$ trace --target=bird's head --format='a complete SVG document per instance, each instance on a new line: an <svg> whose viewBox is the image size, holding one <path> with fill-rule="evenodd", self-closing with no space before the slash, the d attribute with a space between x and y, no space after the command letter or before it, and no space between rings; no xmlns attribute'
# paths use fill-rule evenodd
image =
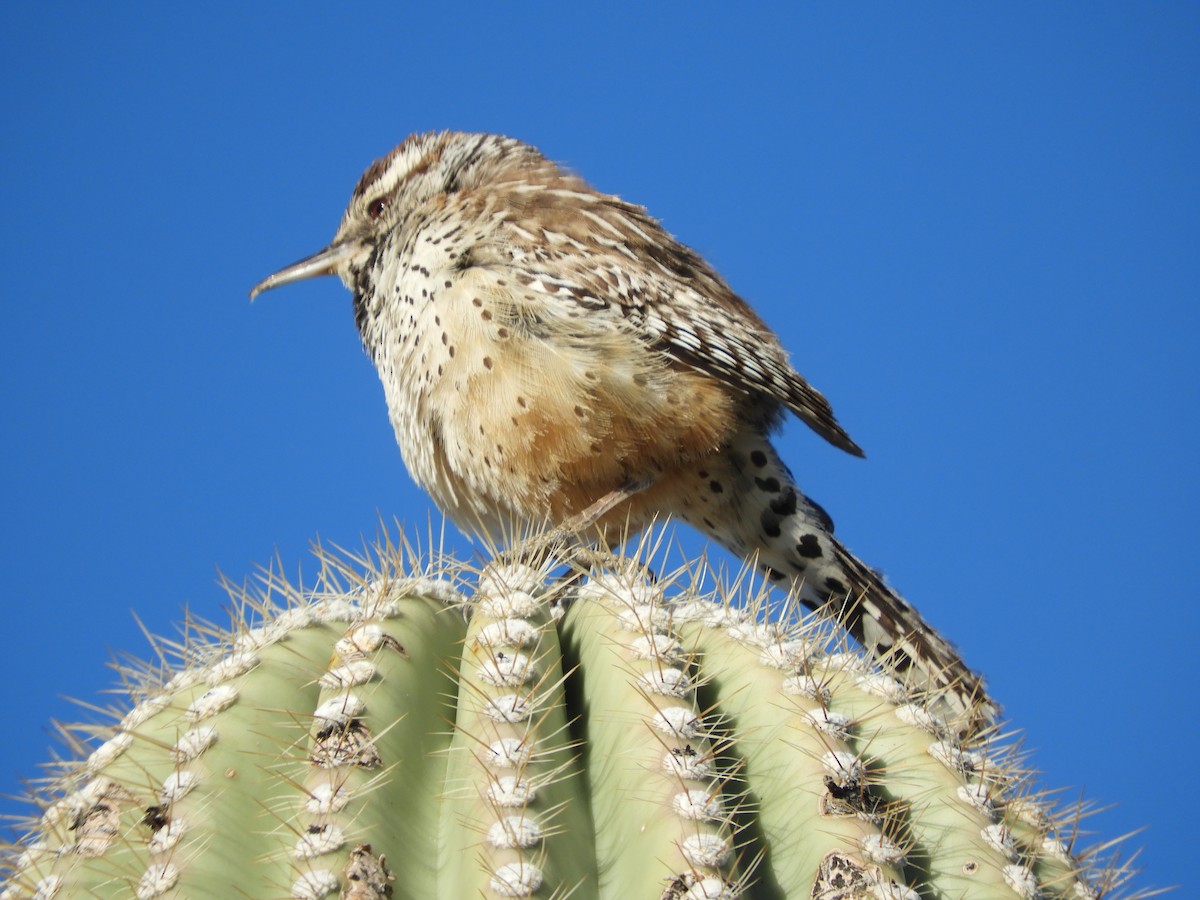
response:
<svg viewBox="0 0 1200 900"><path fill-rule="evenodd" d="M355 274L367 265L378 240L404 222L414 211L444 195L477 187L516 164L545 164L545 160L536 149L514 139L496 135L443 131L411 135L388 154L372 163L357 183L338 230L330 244L318 252L280 270L258 283L250 292L251 300L262 292L289 283L327 275L338 275L349 288L354 288Z"/></svg>

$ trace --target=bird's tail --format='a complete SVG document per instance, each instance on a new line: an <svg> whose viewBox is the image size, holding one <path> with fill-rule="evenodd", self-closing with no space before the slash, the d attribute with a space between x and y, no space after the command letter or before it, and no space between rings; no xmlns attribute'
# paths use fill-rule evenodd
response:
<svg viewBox="0 0 1200 900"><path fill-rule="evenodd" d="M885 584L881 576L848 551L836 538L831 538L835 559L845 576L848 589L844 592L831 592L821 606L834 611L853 636L878 659L887 659L913 686L930 694L933 705L946 708L950 713L979 721L994 721L1000 709L988 695L982 678L967 666L954 646L924 619L916 609Z"/></svg>
<svg viewBox="0 0 1200 900"><path fill-rule="evenodd" d="M992 721L1000 710L987 694L982 679L965 664L955 647L926 622L916 609L885 584L882 576L855 557L833 535L833 523L823 509L804 496L766 438L750 433L700 471L702 485L690 496L699 498L681 513L685 519L742 558L755 558L772 580L793 590L804 605L833 615L877 659L886 661L911 687L926 693L933 706L977 724Z"/></svg>

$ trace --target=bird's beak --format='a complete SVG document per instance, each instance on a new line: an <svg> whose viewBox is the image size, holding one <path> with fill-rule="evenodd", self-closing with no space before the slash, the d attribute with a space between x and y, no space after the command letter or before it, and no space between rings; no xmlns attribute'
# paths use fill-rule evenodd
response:
<svg viewBox="0 0 1200 900"><path fill-rule="evenodd" d="M332 244L319 252L279 270L258 283L249 291L252 302L260 293L279 286L316 277L336 274L339 264L358 253L361 248L355 240Z"/></svg>

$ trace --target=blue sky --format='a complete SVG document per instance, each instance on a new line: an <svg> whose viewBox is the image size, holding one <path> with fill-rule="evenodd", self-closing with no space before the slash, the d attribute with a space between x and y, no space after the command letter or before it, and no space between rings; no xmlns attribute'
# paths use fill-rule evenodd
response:
<svg viewBox="0 0 1200 900"><path fill-rule="evenodd" d="M347 293L334 279L296 285L250 305L245 293L260 277L326 244L361 169L411 131L446 127L511 133L574 167L599 187L647 205L675 234L707 256L779 332L798 369L826 394L869 459L843 456L791 421L779 445L803 486L836 517L843 540L889 577L983 671L1032 750L1046 782L1116 806L1090 823L1105 838L1143 827L1145 885L1185 884L1197 832L1187 799L1197 794L1195 678L1198 416L1196 351L1200 330L1200 7L1195 4L807 5L606 4L602 13L541 6L276 4L201 13L172 6L13 6L0 35L5 294L0 359L5 414L1 489L5 599L0 793L11 794L49 753L48 720L86 715L61 697L108 703L110 651L148 652L131 610L154 632L171 634L184 606L211 620L225 617L217 570L240 582L277 553L291 573L304 569L311 539L353 546L385 516L423 527L432 508L401 467L374 371L359 349Z"/></svg>

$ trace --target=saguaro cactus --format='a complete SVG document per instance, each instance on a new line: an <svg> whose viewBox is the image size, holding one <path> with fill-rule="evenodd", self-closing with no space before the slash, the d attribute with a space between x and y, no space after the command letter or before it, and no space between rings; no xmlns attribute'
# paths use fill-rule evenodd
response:
<svg viewBox="0 0 1200 900"><path fill-rule="evenodd" d="M100 734L46 791L28 836L8 850L4 897L269 898L733 898L1086 898L1113 894L1128 878L1126 869L1072 848L1073 811L1055 813L1035 793L1016 755L1001 745L994 728L944 718L891 674L845 646L831 630L789 609L772 611L762 592L717 585L697 566L655 580L642 563L608 557L588 572L557 578L521 562L494 563L474 574L445 560L407 568L405 546L388 542L370 560L328 556L316 590L301 590L272 575L257 590L236 589L243 624L177 647L180 666L174 672L135 671L131 711Z"/></svg>

